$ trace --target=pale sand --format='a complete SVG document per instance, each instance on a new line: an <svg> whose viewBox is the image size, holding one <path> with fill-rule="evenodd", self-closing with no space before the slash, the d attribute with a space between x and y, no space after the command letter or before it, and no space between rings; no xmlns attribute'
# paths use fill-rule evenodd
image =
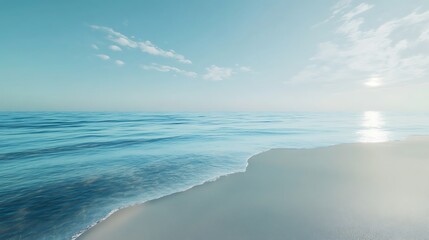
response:
<svg viewBox="0 0 429 240"><path fill-rule="evenodd" d="M363 239L392 240L429 239L429 137L415 137L402 141L384 143L348 144L312 149L276 149L256 155L249 160L249 165L245 173L236 173L185 191L140 205L119 211L84 234L80 239L94 239L197 240L204 240L303 239L326 240Z"/></svg>

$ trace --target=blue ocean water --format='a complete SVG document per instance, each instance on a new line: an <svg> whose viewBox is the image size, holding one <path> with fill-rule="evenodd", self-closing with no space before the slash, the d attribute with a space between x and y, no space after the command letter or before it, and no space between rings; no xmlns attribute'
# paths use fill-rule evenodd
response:
<svg viewBox="0 0 429 240"><path fill-rule="evenodd" d="M276 147L297 148L306 148L352 142L376 142L399 139L412 135L429 134L429 114L405 114L372 112L359 113L112 113L64 112L0 112L0 239L72 239L117 209L157 198L192 187L222 175L245 170L248 158L256 153Z"/></svg>

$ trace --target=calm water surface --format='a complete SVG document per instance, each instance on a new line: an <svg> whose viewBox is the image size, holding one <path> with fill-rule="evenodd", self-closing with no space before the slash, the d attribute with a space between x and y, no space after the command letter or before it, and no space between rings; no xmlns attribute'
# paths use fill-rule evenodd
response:
<svg viewBox="0 0 429 240"><path fill-rule="evenodd" d="M275 147L306 148L352 142L379 142L404 138L410 135L429 134L429 114L400 114L369 111L361 113L72 113L48 112L16 113L6 112L0 113L0 239L71 239L115 210L183 190L225 174L244 170L250 155Z"/></svg>

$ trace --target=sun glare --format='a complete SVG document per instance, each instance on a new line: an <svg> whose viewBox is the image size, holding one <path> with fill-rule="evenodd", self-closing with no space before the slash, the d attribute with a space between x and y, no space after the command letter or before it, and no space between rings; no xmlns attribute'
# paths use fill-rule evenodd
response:
<svg viewBox="0 0 429 240"><path fill-rule="evenodd" d="M389 132L384 129L383 127L385 126L385 122L381 113L376 111L367 111L363 113L363 117L361 123L362 129L356 132L359 137L359 142L384 142L389 140Z"/></svg>
<svg viewBox="0 0 429 240"><path fill-rule="evenodd" d="M373 75L375 76L372 76L368 79L367 80L364 84L368 87L378 87L382 85L382 78L379 76L377 75Z"/></svg>

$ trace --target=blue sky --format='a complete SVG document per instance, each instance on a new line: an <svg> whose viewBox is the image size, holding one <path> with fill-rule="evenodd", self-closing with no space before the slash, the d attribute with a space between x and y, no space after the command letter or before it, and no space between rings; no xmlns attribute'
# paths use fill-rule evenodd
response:
<svg viewBox="0 0 429 240"><path fill-rule="evenodd" d="M291 1L279 0L257 1L253 0L189 1L38 1L6 0L0 3L0 28L2 32L0 43L0 110L167 111L296 111L425 110L429 109L429 84L427 72L429 68L429 2L424 0L342 1Z"/></svg>

